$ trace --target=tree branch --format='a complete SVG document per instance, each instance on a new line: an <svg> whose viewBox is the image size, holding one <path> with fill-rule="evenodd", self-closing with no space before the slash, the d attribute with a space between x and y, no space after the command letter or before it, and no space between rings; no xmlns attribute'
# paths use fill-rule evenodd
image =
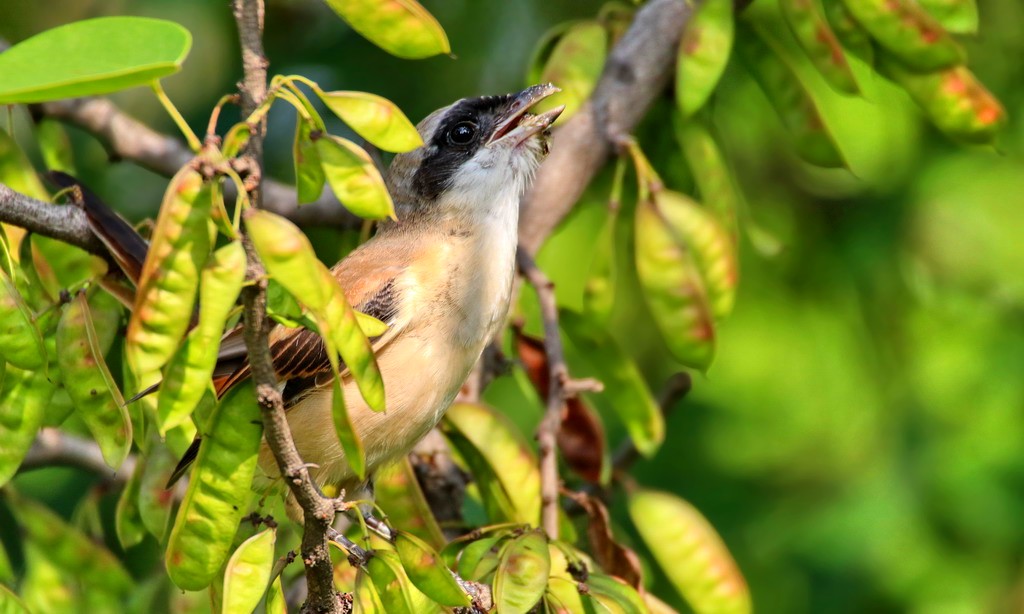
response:
<svg viewBox="0 0 1024 614"><path fill-rule="evenodd" d="M554 285L536 265L527 252L521 248L518 252L517 259L521 273L535 289L538 295L544 326L545 349L549 367L549 385L546 402L546 409L537 432L540 461L542 512L542 526L550 539L558 539L558 507L559 479L557 461L557 432L562 419L565 401L565 384L568 379L568 373L563 353L558 325L558 315L554 292Z"/></svg>
<svg viewBox="0 0 1024 614"><path fill-rule="evenodd" d="M113 158L127 160L159 174L170 177L189 161L194 155L182 141L154 130L127 114L106 98L90 97L49 102L32 106L34 112L83 129L98 138L106 147ZM263 186L263 202L266 209L287 217L299 225L331 225L358 229L362 221L342 207L330 190L325 190L317 201L299 207L294 187L268 179ZM230 199L234 185L228 182L225 188Z"/></svg>
<svg viewBox="0 0 1024 614"><path fill-rule="evenodd" d="M663 89L675 65L674 56L685 25L693 11L693 3L682 0L651 0L637 11L632 24L610 53L601 76L590 98L565 125L554 133L550 155L539 170L532 188L523 200L519 231L520 245L534 255L546 238L573 207L592 178L603 165L617 142L632 131L647 112L654 99Z"/></svg>
<svg viewBox="0 0 1024 614"><path fill-rule="evenodd" d="M0 221L21 227L31 232L60 240L94 254L106 257L108 253L101 242L90 229L85 213L77 207L69 205L56 205L23 195L0 183Z"/></svg>
<svg viewBox="0 0 1024 614"><path fill-rule="evenodd" d="M282 396L276 386L277 382L268 341L272 323L266 312L266 280L264 266L243 226L243 238L248 260L248 278L256 283L243 290L244 335L251 369L263 420L265 438L292 493L303 511L303 536L301 548L309 593L302 612L339 613L343 610L335 586L327 536L335 515L335 504L321 496L296 448L287 422ZM240 87L243 114L248 115L265 100L267 84L266 74L267 64L262 45L264 14L263 0L233 0L233 10L239 33L244 74ZM244 155L249 158L257 172L262 172L263 141L266 125L264 120L253 127ZM261 207L262 195L260 181L255 181L248 195L254 207Z"/></svg>
<svg viewBox="0 0 1024 614"><path fill-rule="evenodd" d="M80 468L102 477L117 486L124 486L134 472L137 460L134 455L129 455L121 466L116 472L105 463L99 447L94 441L64 433L55 428L45 428L40 431L17 471L22 472L40 468L55 466L66 466Z"/></svg>

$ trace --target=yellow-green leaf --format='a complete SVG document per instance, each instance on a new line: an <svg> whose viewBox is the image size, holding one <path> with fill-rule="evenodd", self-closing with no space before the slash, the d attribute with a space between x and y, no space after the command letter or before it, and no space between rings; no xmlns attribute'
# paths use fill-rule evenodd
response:
<svg viewBox="0 0 1024 614"><path fill-rule="evenodd" d="M648 490L639 490L626 497L631 519L656 560L674 587L687 601L697 614L749 614L751 607L750 595L745 581L728 550L712 526L693 506L671 494Z"/></svg>
<svg viewBox="0 0 1024 614"><path fill-rule="evenodd" d="M734 36L733 0L707 0L697 5L696 11L685 27L679 47L676 69L676 98L680 111L685 115L692 115L706 103L715 89L728 63Z"/></svg>
<svg viewBox="0 0 1024 614"><path fill-rule="evenodd" d="M584 21L572 25L557 41L541 73L539 82L555 84L561 91L539 102L536 106L537 112L549 110L563 104L566 108L556 122L564 122L575 113L590 95L601 75L608 50L608 35L602 25L596 21Z"/></svg>
<svg viewBox="0 0 1024 614"><path fill-rule="evenodd" d="M396 56L408 59L419 59L450 52L449 42L443 29L434 17L415 0L326 0L327 4L359 33L386 51Z"/></svg>
<svg viewBox="0 0 1024 614"><path fill-rule="evenodd" d="M507 517L491 517L492 522L508 521L536 525L540 519L540 476L535 457L519 430L502 414L482 404L457 403L446 412L444 425L450 439L467 461L475 455L482 459L486 468L497 478L498 496L505 495L511 508L506 511ZM495 511L498 506L491 506L489 513Z"/></svg>
<svg viewBox="0 0 1024 614"><path fill-rule="evenodd" d="M4 371L3 385L0 391L0 486L6 484L14 475L31 445L42 423L51 398L56 390L55 386L47 380L45 372L41 370L22 370L7 364Z"/></svg>
<svg viewBox="0 0 1024 614"><path fill-rule="evenodd" d="M383 150L394 152L408 152L424 144L422 139L415 127L396 105L383 97L368 93L355 91L340 91L324 92L317 89L317 93L326 106L363 138Z"/></svg>
<svg viewBox="0 0 1024 614"><path fill-rule="evenodd" d="M550 558L547 538L538 529L523 534L509 542L503 549L498 567L495 573L493 585L493 598L498 612L505 614L527 614L543 597L550 573Z"/></svg>
<svg viewBox="0 0 1024 614"><path fill-rule="evenodd" d="M222 614L250 614L255 610L268 587L274 560L274 548L276 540L276 529L268 528L244 541L236 550L227 563L225 570L221 610Z"/></svg>
<svg viewBox="0 0 1024 614"><path fill-rule="evenodd" d="M406 573L415 586L426 595L438 603L453 607L470 605L470 598L460 587L437 553L430 545L409 533L402 531L398 534L395 546Z"/></svg>
<svg viewBox="0 0 1024 614"><path fill-rule="evenodd" d="M346 208L358 216L369 219L381 219L394 216L394 206L390 195L380 173L367 153L361 148L347 139L331 135L324 135L314 142L327 182L335 195Z"/></svg>
<svg viewBox="0 0 1024 614"><path fill-rule="evenodd" d="M322 193L326 179L317 149L311 137L312 125L300 116L297 119L293 148L293 157L297 195L297 200L300 205L316 201Z"/></svg>
<svg viewBox="0 0 1024 614"><path fill-rule="evenodd" d="M18 367L25 369L42 369L46 362L46 352L42 337L33 318L31 311L19 292L15 283L4 270L0 269L0 358Z"/></svg>

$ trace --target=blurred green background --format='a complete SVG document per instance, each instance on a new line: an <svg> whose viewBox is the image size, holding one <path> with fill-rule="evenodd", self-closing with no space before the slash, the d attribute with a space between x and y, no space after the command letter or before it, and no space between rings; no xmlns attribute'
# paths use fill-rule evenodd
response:
<svg viewBox="0 0 1024 614"><path fill-rule="evenodd" d="M767 101L743 72L732 67L711 111L750 205L744 225L759 228L759 246L743 241L741 288L735 312L722 328L718 356L707 376L695 376L694 392L670 414L667 441L655 458L639 462L634 475L644 484L673 491L694 503L719 529L751 585L756 610L763 613L877 612L954 613L1024 612L1024 129L1018 119L1024 115L1024 8L1018 0L980 0L981 35L967 40L971 67L1008 108L1011 122L997 148L964 148L935 133L905 96L860 66L866 99L844 99L828 92L810 71L802 71L817 93L853 172L817 170L797 162ZM428 0L424 3L445 27L456 57L414 62L398 60L371 46L314 0L269 0L266 41L272 72L305 74L329 89L364 89L392 98L415 120L458 97L519 89L534 42L554 23L596 15L600 2L576 0ZM14 42L59 23L105 14L147 15L177 20L194 33L194 47L183 71L166 82L167 91L195 127L204 126L209 108L240 76L235 34L227 3L198 0L0 0L0 36ZM540 256L541 265L556 279L563 304L578 306L594 234L604 214L608 178L602 176ZM167 181L129 164L108 165L102 147L82 133L73 134L82 177L122 211L137 219L154 213ZM628 264L629 224L621 229L623 270L613 333L639 360L654 391L675 371L647 315ZM670 99L661 100L637 133L668 184L684 190L691 182L668 131ZM19 477L20 487L68 513L90 484L68 469ZM288 182L291 176L292 111L283 107L271 113L267 149L270 174ZM536 401L513 376L496 382L487 397L529 430L540 413ZM165 132L174 128L147 89L116 96L126 110ZM335 231L315 228L312 234L325 261L339 257ZM616 444L623 432L609 416L609 439ZM620 500L613 512L627 525ZM765 236L782 247L772 254Z"/></svg>

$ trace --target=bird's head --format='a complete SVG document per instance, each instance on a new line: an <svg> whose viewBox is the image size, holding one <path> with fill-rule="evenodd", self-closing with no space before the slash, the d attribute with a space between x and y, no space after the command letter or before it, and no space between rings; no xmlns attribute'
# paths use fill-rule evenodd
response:
<svg viewBox="0 0 1024 614"><path fill-rule="evenodd" d="M395 156L387 175L389 188L395 198L399 220L424 214L485 215L490 207L504 206L509 201L516 203L530 184L533 174L547 152L548 128L562 111L563 106L537 115L528 113L529 108L542 99L558 91L552 84L532 86L518 93L462 99L429 115L416 126L425 143L421 148Z"/></svg>

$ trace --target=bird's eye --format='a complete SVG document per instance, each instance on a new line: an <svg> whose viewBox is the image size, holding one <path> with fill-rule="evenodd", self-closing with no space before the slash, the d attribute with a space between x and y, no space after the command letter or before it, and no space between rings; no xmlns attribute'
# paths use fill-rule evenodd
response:
<svg viewBox="0 0 1024 614"><path fill-rule="evenodd" d="M472 142L476 132L477 126L472 122L466 120L455 125L448 133L448 139L451 144L456 145L466 145Z"/></svg>

